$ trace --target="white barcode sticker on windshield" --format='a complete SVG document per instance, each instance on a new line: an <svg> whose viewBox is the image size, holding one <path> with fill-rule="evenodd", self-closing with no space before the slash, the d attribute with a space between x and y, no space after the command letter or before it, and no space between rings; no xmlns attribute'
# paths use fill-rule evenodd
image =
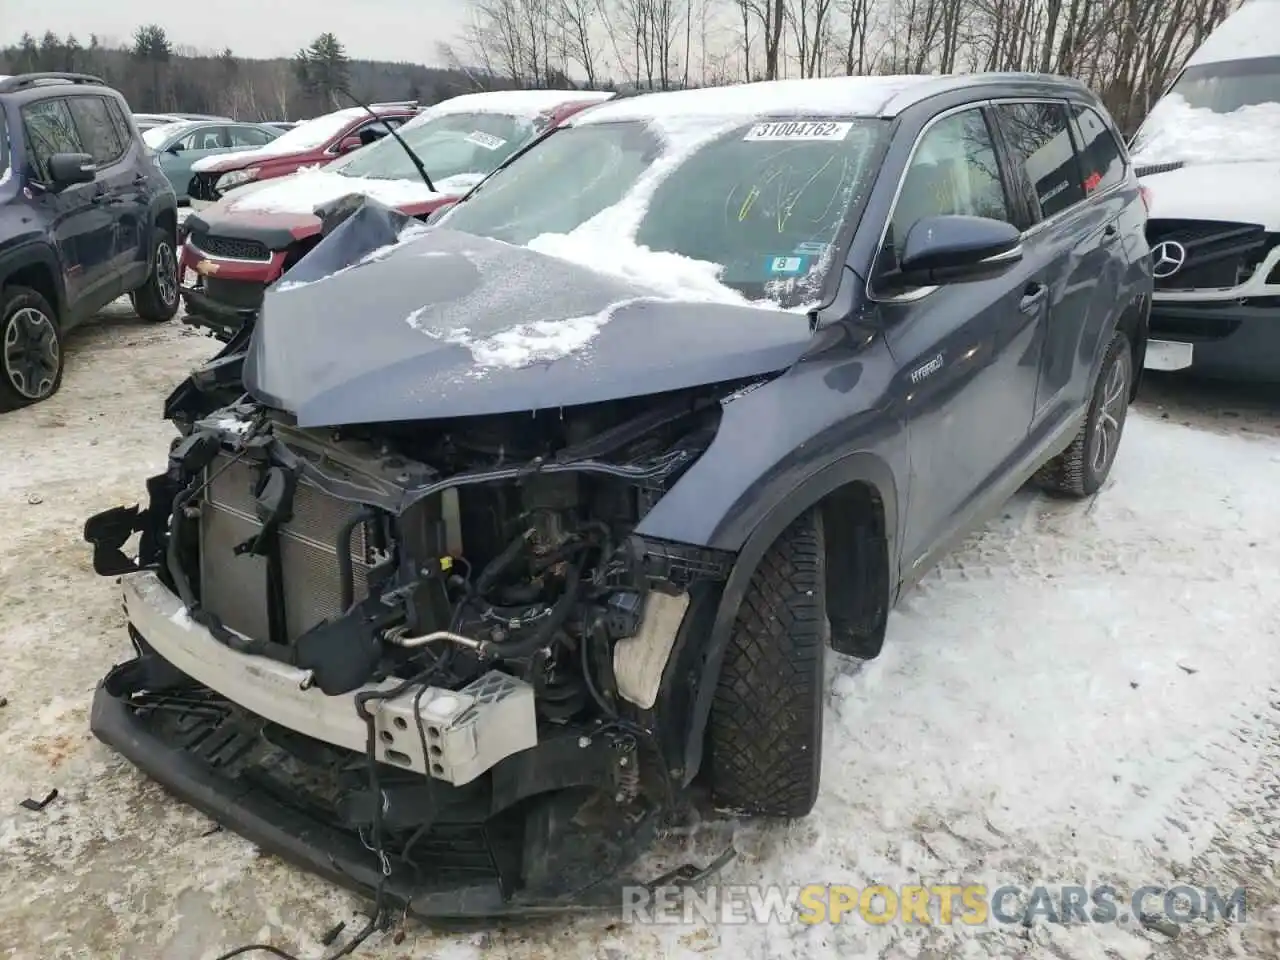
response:
<svg viewBox="0 0 1280 960"><path fill-rule="evenodd" d="M472 131L465 139L469 142L473 143L487 150L496 150L503 146L507 141L501 138L481 131Z"/></svg>
<svg viewBox="0 0 1280 960"><path fill-rule="evenodd" d="M743 139L747 141L826 140L843 140L853 126L852 122L816 121L775 121L756 124L749 129Z"/></svg>

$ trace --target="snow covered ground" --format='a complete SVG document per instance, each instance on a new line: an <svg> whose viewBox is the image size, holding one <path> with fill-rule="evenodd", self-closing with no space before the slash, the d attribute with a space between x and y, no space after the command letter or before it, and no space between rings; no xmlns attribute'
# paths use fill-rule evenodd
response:
<svg viewBox="0 0 1280 960"><path fill-rule="evenodd" d="M724 882L797 884L1109 882L1122 890L1173 881L1250 889L1245 925L1184 927L1179 936L1122 925L920 928L899 925L638 927L599 917L444 934L408 923L402 943L382 934L356 953L368 957L642 958L729 955L745 960L794 957L1017 958L1280 957L1280 812L1280 509L1280 395L1232 395L1158 380L1131 417L1112 482L1090 503L1064 503L1025 491L897 609L882 658L864 665L832 655L823 789L815 814L800 823L731 824L741 856L721 874ZM71 339L65 385L55 400L0 420L0 698L0 946L10 958L123 957L196 960L263 937L312 958L323 953L317 938L341 919L358 928L360 901L286 866L169 798L87 734L87 707L95 682L128 651L116 587L93 573L79 530L86 515L138 497L143 478L163 463L169 432L159 417L162 398L189 366L213 353L217 344L175 324L155 328L116 308ZM41 813L18 806L55 788L60 795Z"/></svg>

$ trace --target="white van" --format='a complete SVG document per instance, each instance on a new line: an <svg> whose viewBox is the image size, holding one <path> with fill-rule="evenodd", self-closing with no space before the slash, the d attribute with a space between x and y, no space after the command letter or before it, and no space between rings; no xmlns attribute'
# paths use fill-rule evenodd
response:
<svg viewBox="0 0 1280 960"><path fill-rule="evenodd" d="M1155 288L1146 366L1161 369L1188 369L1207 376L1257 380L1280 380L1280 0L1248 0L1196 49L1166 94L1156 103L1130 145L1133 161L1147 195L1150 214L1147 233L1152 251Z"/></svg>

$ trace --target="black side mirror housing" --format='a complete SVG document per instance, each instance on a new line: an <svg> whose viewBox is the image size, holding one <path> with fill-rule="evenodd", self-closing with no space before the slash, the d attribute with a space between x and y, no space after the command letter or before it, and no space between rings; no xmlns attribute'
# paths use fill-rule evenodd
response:
<svg viewBox="0 0 1280 960"><path fill-rule="evenodd" d="M59 153L51 156L48 162L49 173L52 187L56 190L77 184L94 182L96 170L92 156L80 153Z"/></svg>
<svg viewBox="0 0 1280 960"><path fill-rule="evenodd" d="M897 268L883 279L892 287L919 287L988 279L999 275L1022 258L1020 233L1017 227L1004 221L982 217L958 215L942 215L921 218L910 229L900 248Z"/></svg>

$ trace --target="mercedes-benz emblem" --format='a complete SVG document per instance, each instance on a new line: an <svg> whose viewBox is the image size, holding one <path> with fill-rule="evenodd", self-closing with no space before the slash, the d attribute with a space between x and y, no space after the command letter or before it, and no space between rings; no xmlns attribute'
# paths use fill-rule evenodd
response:
<svg viewBox="0 0 1280 960"><path fill-rule="evenodd" d="M1153 277L1160 279L1168 278L1182 268L1185 263L1187 255L1185 248L1179 243L1175 241L1166 241L1157 245L1153 251Z"/></svg>

